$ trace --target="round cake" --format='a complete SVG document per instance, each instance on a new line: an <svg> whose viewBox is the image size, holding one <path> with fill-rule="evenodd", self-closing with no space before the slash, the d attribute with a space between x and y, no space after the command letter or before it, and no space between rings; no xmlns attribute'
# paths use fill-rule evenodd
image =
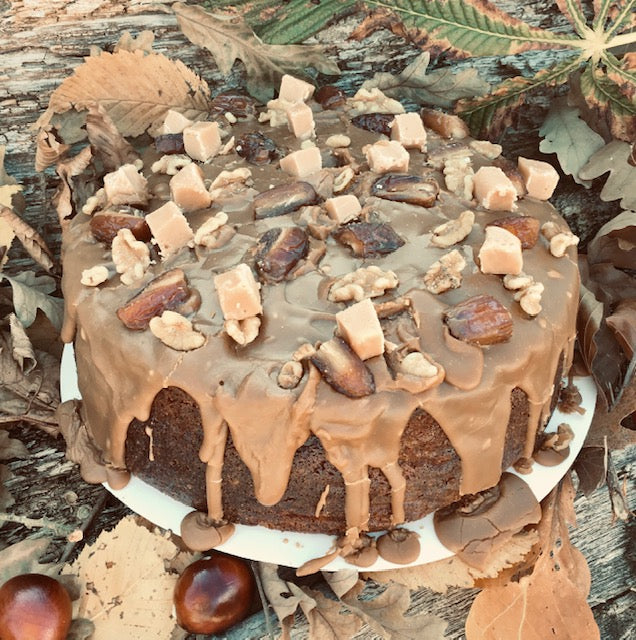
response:
<svg viewBox="0 0 636 640"><path fill-rule="evenodd" d="M375 89L348 97L334 87L319 88L285 75L277 99L261 107L238 93L215 97L208 120L193 122L171 111L147 139L119 142L119 167L107 164L95 143L86 171L99 187L63 225L64 342L74 342L81 395L81 416L112 486L121 487L132 473L193 508L202 522L218 531L232 523L259 524L278 529L335 534L389 529L498 484L503 468L531 457L556 400L560 379L570 368L578 300L577 239L548 201L559 177L549 164L521 158L515 163L502 159L499 145L471 139L460 118L425 109L411 113ZM186 522L183 539L195 543Z"/></svg>

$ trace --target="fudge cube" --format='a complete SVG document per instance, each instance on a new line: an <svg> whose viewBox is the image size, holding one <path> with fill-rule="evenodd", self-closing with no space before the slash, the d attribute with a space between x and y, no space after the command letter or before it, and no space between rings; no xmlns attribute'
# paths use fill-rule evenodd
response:
<svg viewBox="0 0 636 640"><path fill-rule="evenodd" d="M483 273L504 275L508 274L517 275L523 270L522 244L518 237L506 229L494 225L485 227L485 239L479 251L480 268Z"/></svg>
<svg viewBox="0 0 636 640"><path fill-rule="evenodd" d="M124 164L115 171L104 175L104 192L109 203L113 205L121 205L125 204L134 205L146 205L148 196L147 191L147 180L137 169L134 164Z"/></svg>
<svg viewBox="0 0 636 640"><path fill-rule="evenodd" d="M518 168L524 180L527 191L529 196L542 200L546 200L551 197L559 181L559 175L555 168L547 162L518 157Z"/></svg>
<svg viewBox="0 0 636 640"><path fill-rule="evenodd" d="M190 163L178 171L171 179L169 183L172 200L180 207L187 212L205 208L210 206L211 202L211 198L210 194L206 188L203 179L203 174L199 166L194 163Z"/></svg>
<svg viewBox="0 0 636 640"><path fill-rule="evenodd" d="M315 146L310 147L293 152L280 159L280 166L286 173L299 178L305 177L317 172L322 168L322 160L319 148Z"/></svg>
<svg viewBox="0 0 636 640"><path fill-rule="evenodd" d="M174 110L169 110L166 115L160 129L160 134L178 134L183 132L185 128L193 124L193 122L185 116L179 112Z"/></svg>
<svg viewBox="0 0 636 640"><path fill-rule="evenodd" d="M170 201L147 215L145 219L160 250L162 257L167 257L176 253L183 247L192 244L194 236L193 232L187 220L178 206L172 201Z"/></svg>
<svg viewBox="0 0 636 640"><path fill-rule="evenodd" d="M395 140L381 140L371 145L368 145L365 149L365 154L371 170L377 173L385 173L390 171L403 172L408 171L410 157L408 152L401 143Z"/></svg>
<svg viewBox="0 0 636 640"><path fill-rule="evenodd" d="M374 305L369 298L367 298L335 314L339 333L349 344L355 353L363 360L380 355L384 352L384 335Z"/></svg>
<svg viewBox="0 0 636 640"><path fill-rule="evenodd" d="M225 320L242 320L256 316L262 312L262 308L260 296L260 285L255 279L250 267L246 263L242 263L230 270L215 276L214 281L223 315Z"/></svg>
<svg viewBox="0 0 636 640"><path fill-rule="evenodd" d="M303 102L309 99L313 94L316 88L311 84L287 74L282 76L280 85L279 94L280 99L291 103L298 102Z"/></svg>
<svg viewBox="0 0 636 640"><path fill-rule="evenodd" d="M183 129L183 139L185 152L193 159L201 162L205 162L216 155L221 148L222 144L219 130L219 126L217 122L197 122Z"/></svg>
<svg viewBox="0 0 636 640"><path fill-rule="evenodd" d="M357 197L352 194L347 194L330 198L325 201L325 207L330 217L340 224L343 224L357 217L361 211L362 207Z"/></svg>
<svg viewBox="0 0 636 640"><path fill-rule="evenodd" d="M492 210L498 210L513 211L517 197L517 191L513 183L500 168L492 166L483 166L474 174L473 183L473 193L479 204L485 208Z"/></svg>
<svg viewBox="0 0 636 640"><path fill-rule="evenodd" d="M404 148L414 148L418 149L422 152L426 150L426 131L419 113L412 112L410 113L397 114L391 124L391 139L400 142Z"/></svg>
<svg viewBox="0 0 636 640"><path fill-rule="evenodd" d="M286 114L289 128L296 138L303 140L313 137L315 129L313 113L310 107L303 102L293 103L286 111Z"/></svg>

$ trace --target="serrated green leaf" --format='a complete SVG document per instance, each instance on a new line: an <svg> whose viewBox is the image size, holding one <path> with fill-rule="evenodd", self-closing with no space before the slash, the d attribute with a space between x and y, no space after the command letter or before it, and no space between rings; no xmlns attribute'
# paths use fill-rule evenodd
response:
<svg viewBox="0 0 636 640"><path fill-rule="evenodd" d="M612 80L600 69L592 64L588 64L581 76L581 90L591 108L596 109L608 120L613 136L621 140L633 140L636 135L636 102L626 97L621 91L618 85Z"/></svg>
<svg viewBox="0 0 636 640"><path fill-rule="evenodd" d="M602 60L606 67L608 77L625 91L626 98L633 97L636 91L636 73L625 68L617 58L607 51L602 55Z"/></svg>
<svg viewBox="0 0 636 640"><path fill-rule="evenodd" d="M299 76L306 76L306 68L312 67L321 72L334 75L340 74L336 64L325 56L323 47L310 45L272 45L263 43L243 20L232 15L208 12L200 7L176 3L173 7L180 27L186 37L195 44L205 48L213 55L221 73L228 74L236 60L240 60L244 63L247 75L247 90L260 101L266 101L273 96L273 88L278 85L282 75L288 73Z"/></svg>
<svg viewBox="0 0 636 640"><path fill-rule="evenodd" d="M37 276L28 270L11 277L5 274L0 274L0 279L4 278L11 284L13 291L13 304L16 315L25 327L29 327L34 322L38 309L42 310L57 330L61 329L63 317L63 301L50 295L56 288L55 280L49 276Z"/></svg>
<svg viewBox="0 0 636 640"><path fill-rule="evenodd" d="M485 0L430 0L426 2L420 2L416 0L399 0L392 2L377 0L368 0L365 4L371 7L385 8L396 12L407 26L419 28L426 37L427 45L453 50L456 54L466 56L509 55L532 49L568 47L577 46L578 38L532 27L520 20L513 18Z"/></svg>
<svg viewBox="0 0 636 640"><path fill-rule="evenodd" d="M556 0L556 3L560 10L573 26L576 32L583 38L591 31L587 24L581 5L580 0Z"/></svg>
<svg viewBox="0 0 636 640"><path fill-rule="evenodd" d="M566 101L560 100L552 105L544 122L539 131L539 135L544 138L539 145L539 150L544 153L556 153L560 165L565 173L572 176L577 183L589 185L589 181L582 180L578 175L579 170L584 166L591 156L605 144L603 138L591 129L579 116L579 108L568 106Z"/></svg>
<svg viewBox="0 0 636 640"><path fill-rule="evenodd" d="M459 100L455 111L467 122L474 136L492 136L499 133L510 124L514 111L522 105L529 92L542 86L548 86L565 82L571 73L581 66L581 59L579 55L575 55L548 69L542 70L530 78L518 77L507 80L500 84L492 93L485 97L472 100Z"/></svg>
<svg viewBox="0 0 636 640"><path fill-rule="evenodd" d="M633 22L636 9L636 0L626 0L618 13L614 18L606 33L607 38L609 38L618 33L619 33ZM609 4L609 0L603 0Z"/></svg>

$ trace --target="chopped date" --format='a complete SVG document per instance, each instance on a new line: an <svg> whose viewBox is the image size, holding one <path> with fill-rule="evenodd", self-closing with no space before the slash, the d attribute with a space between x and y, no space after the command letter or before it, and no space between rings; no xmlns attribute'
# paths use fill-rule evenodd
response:
<svg viewBox="0 0 636 640"><path fill-rule="evenodd" d="M426 207L432 207L435 202L440 189L436 180L432 177L423 177L416 175L393 173L387 173L376 180L372 186L371 193L378 197L396 202L402 202L414 205Z"/></svg>
<svg viewBox="0 0 636 640"><path fill-rule="evenodd" d="M357 127L371 132L378 133L390 136L391 132L391 124L395 118L395 114L385 113L370 113L354 116L351 120L352 124Z"/></svg>
<svg viewBox="0 0 636 640"><path fill-rule="evenodd" d="M281 283L303 257L307 255L309 244L307 233L299 227L288 227L286 228L274 228L267 231L258 241L255 265L261 280L267 283Z"/></svg>
<svg viewBox="0 0 636 640"><path fill-rule="evenodd" d="M340 89L332 85L327 85L318 89L314 95L314 98L325 110L334 109L344 105L346 101L346 94Z"/></svg>
<svg viewBox="0 0 636 640"><path fill-rule="evenodd" d="M282 155L275 142L260 132L249 132L238 137L235 142L235 149L239 156L243 158L251 164L260 165L268 164L278 159Z"/></svg>
<svg viewBox="0 0 636 640"><path fill-rule="evenodd" d="M212 112L218 114L222 115L229 112L237 118L252 118L256 117L256 101L250 97L239 93L229 91L218 94L212 101L210 107Z"/></svg>
<svg viewBox="0 0 636 640"><path fill-rule="evenodd" d="M164 134L160 135L155 138L155 147L158 153L165 155L180 154L185 153L183 135L182 133L177 133L175 134Z"/></svg>
<svg viewBox="0 0 636 640"><path fill-rule="evenodd" d="M404 241L388 223L356 222L341 227L332 234L339 243L350 247L355 257L364 257L389 254L404 245Z"/></svg>

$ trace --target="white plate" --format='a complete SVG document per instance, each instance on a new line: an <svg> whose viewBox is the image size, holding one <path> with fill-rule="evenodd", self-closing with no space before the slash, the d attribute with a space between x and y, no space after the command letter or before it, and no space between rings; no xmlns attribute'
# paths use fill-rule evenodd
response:
<svg viewBox="0 0 636 640"><path fill-rule="evenodd" d="M335 538L329 535L280 531L258 526L236 525L234 536L216 549L241 557L293 567L297 567L309 560L323 556L330 551ZM554 432L560 423L567 422L574 432L574 438L570 446L569 456L558 465L549 468L534 463L531 473L521 476L539 500L543 499L565 474L580 451L591 422L594 411L596 396L596 387L590 377L577 377L574 381L582 396L582 407L586 413L563 414L558 409L554 412L546 430ZM135 476L122 491L105 487L131 509L160 527L179 532L181 520L193 509L160 492ZM448 558L454 554L440 543L434 531L433 518L432 514L403 526L420 534L421 554L409 567ZM72 344L65 346L61 366L61 393L62 401L80 397ZM379 559L368 570L376 571L404 567ZM332 571L352 567L340 558L335 558L324 570ZM520 475L510 467L509 472Z"/></svg>

